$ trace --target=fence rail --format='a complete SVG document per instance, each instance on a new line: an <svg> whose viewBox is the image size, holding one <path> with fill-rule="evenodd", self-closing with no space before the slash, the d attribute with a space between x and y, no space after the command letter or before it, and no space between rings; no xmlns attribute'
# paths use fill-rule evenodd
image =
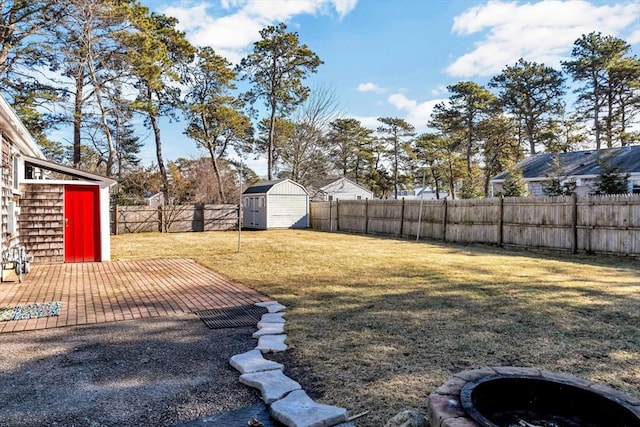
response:
<svg viewBox="0 0 640 427"><path fill-rule="evenodd" d="M220 205L196 204L192 205L158 206L114 206L111 211L111 233L116 234L149 232L153 231L166 232L186 232L223 231L237 229L238 225L238 205Z"/></svg>
<svg viewBox="0 0 640 427"><path fill-rule="evenodd" d="M561 197L493 198L489 199L421 201L417 200L363 200L324 202L312 202L310 206L310 228L326 231L340 231L423 239L431 239L461 243L480 243L587 253L605 253L625 255L640 255L640 195L590 196L579 198L575 195Z"/></svg>

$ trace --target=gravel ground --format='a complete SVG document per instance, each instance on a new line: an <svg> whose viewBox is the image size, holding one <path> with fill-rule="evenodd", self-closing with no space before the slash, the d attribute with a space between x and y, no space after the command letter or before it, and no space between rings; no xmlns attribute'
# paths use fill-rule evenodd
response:
<svg viewBox="0 0 640 427"><path fill-rule="evenodd" d="M6 334L0 334L0 419L3 425L18 426L169 426L258 403L260 399L257 391L238 383L238 372L228 364L230 356L255 348L255 340L250 337L255 328L209 329L194 315L185 315Z"/></svg>

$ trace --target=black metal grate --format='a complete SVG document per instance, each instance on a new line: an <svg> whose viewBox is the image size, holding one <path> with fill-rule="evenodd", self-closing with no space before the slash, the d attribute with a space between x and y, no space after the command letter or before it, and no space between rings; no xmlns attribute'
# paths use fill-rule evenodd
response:
<svg viewBox="0 0 640 427"><path fill-rule="evenodd" d="M253 305L244 305L246 306L229 307L217 309L203 310L194 313L211 329L217 329L241 327L254 326L261 320L262 315L268 312L266 308Z"/></svg>

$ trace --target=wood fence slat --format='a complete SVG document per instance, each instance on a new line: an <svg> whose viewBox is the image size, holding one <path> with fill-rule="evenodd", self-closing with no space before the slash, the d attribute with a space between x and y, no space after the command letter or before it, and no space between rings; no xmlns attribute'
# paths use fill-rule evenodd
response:
<svg viewBox="0 0 640 427"><path fill-rule="evenodd" d="M617 195L577 197L573 196L547 197L494 198L462 200L435 200L423 201L420 214L420 200L342 200L332 206L331 202L312 202L310 212L312 228L320 230L332 230L397 236L399 228L403 237L416 237L462 243L482 243L576 252L640 255L640 195Z"/></svg>

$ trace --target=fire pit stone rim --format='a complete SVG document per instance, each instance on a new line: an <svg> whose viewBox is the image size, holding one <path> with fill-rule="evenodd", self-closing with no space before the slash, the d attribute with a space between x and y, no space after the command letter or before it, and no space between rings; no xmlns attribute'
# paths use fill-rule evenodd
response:
<svg viewBox="0 0 640 427"><path fill-rule="evenodd" d="M634 397L605 385L594 383L585 379L566 374L547 371L526 367L495 366L463 371L456 373L437 389L429 397L428 418L432 426L448 427L453 421L456 427L462 422L461 427L474 427L480 425L468 417L463 408L460 399L460 392L467 382L473 382L485 377L497 375L507 375L537 377L548 380L561 382L583 388L588 388L609 398L626 404L629 409L640 417L640 399Z"/></svg>

